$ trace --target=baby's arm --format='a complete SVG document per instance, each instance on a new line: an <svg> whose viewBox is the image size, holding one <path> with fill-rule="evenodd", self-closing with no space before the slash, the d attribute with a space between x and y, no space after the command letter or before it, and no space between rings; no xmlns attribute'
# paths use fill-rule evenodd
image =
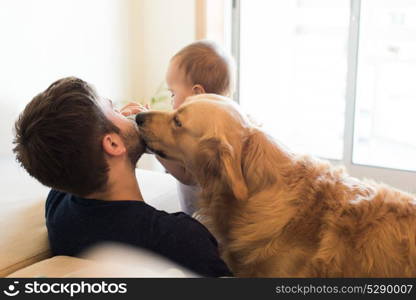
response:
<svg viewBox="0 0 416 300"><path fill-rule="evenodd" d="M164 159L159 156L156 155L156 157L163 166L165 167L166 171L176 178L180 182L185 185L194 185L196 184L192 176L189 172L186 171L186 169L182 163L176 161L168 160Z"/></svg>
<svg viewBox="0 0 416 300"><path fill-rule="evenodd" d="M129 103L124 106L124 107L120 109L120 113L126 117L137 114L141 112L145 112L150 110L150 106L148 104L144 105L134 102L129 102Z"/></svg>

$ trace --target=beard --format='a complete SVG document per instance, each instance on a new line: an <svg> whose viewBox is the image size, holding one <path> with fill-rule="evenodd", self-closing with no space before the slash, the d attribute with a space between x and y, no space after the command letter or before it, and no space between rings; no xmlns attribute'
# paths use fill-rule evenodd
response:
<svg viewBox="0 0 416 300"><path fill-rule="evenodd" d="M140 134L140 133L136 124L135 123L133 127L132 128L121 134L122 139L126 146L128 157L133 169L134 169L139 159L144 152L145 150L145 146Z"/></svg>

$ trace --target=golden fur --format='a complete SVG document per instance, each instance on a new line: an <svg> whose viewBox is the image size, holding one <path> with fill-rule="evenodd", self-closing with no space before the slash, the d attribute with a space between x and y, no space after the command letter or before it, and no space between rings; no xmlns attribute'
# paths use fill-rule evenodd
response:
<svg viewBox="0 0 416 300"><path fill-rule="evenodd" d="M193 175L202 189L199 213L202 221L219 240L224 259L236 276L251 277L416 277L416 202L414 196L382 184L360 181L347 175L343 169L331 166L328 162L292 153L250 123L237 106L229 101L214 101L203 95L190 100L178 110L170 113L154 112L146 113L145 121L141 127L143 137L149 147L168 158L182 161Z"/></svg>

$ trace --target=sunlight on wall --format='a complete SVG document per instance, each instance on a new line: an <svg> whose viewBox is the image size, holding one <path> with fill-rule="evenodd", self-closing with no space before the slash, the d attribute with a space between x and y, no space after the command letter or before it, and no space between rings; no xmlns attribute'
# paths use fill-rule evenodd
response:
<svg viewBox="0 0 416 300"><path fill-rule="evenodd" d="M0 2L0 34L1 38L0 61L1 69L0 73L1 141L0 154L10 153L11 126L17 115L35 95L45 89L54 81L62 77L73 75L93 83L101 94L117 99L127 98L131 97L131 81L128 62L130 53L128 44L130 29L128 25L129 1L97 0L84 1L80 0L63 1L45 0L32 1L28 0L7 0Z"/></svg>
<svg viewBox="0 0 416 300"><path fill-rule="evenodd" d="M143 0L135 2L134 9L137 13L134 27L138 29L139 33L135 36L134 45L136 50L134 57L135 66L133 75L135 84L134 89L134 94L142 100L147 100L152 97L164 79L169 60L181 48L194 41L195 37L195 0L177 0L173 1L159 0Z"/></svg>
<svg viewBox="0 0 416 300"><path fill-rule="evenodd" d="M115 101L146 100L150 98L164 79L164 74L170 57L180 48L193 41L195 33L194 24L194 0L167 1L163 0L36 0L1 0L0 6L0 156L11 156L12 127L15 120L26 104L38 93L44 90L55 80L70 75L79 77L94 84L99 93Z"/></svg>

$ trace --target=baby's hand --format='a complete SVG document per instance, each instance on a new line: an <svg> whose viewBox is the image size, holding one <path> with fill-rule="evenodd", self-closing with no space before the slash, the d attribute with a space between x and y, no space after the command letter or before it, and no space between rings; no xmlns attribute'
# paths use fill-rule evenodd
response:
<svg viewBox="0 0 416 300"><path fill-rule="evenodd" d="M121 109L120 112L122 115L127 117L128 116L137 114L141 112L145 112L150 110L150 106L148 104L144 105L140 104L141 103L130 102Z"/></svg>

